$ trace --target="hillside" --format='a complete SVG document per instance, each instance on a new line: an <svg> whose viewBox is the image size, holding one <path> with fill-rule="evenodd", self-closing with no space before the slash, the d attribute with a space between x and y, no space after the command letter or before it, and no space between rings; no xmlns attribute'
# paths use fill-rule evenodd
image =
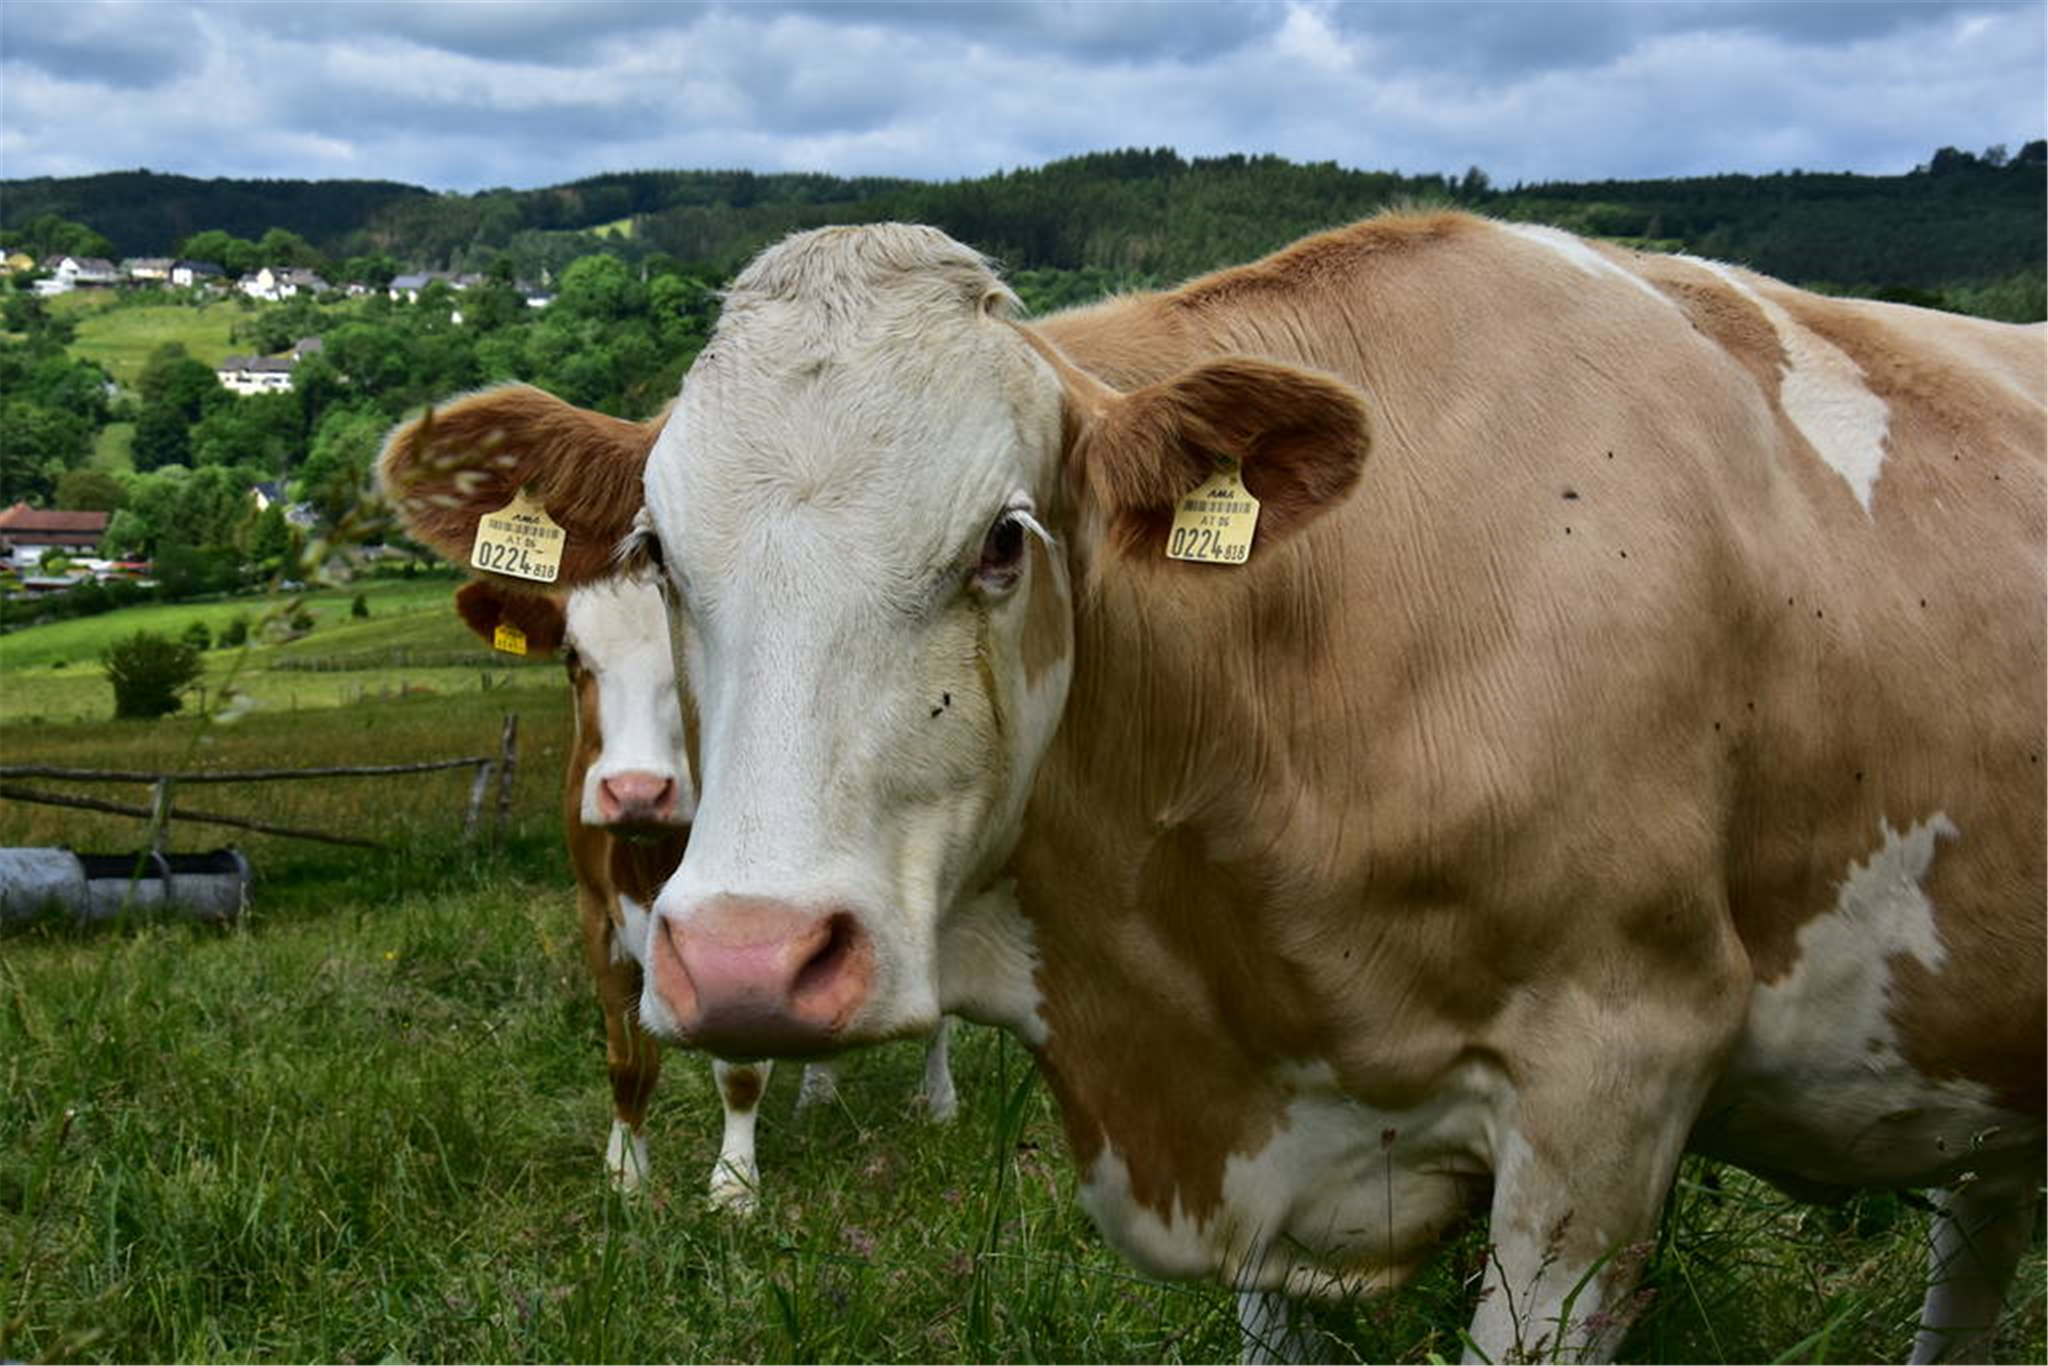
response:
<svg viewBox="0 0 2048 1366"><path fill-rule="evenodd" d="M933 223L999 257L1011 270L1092 270L1167 281L1261 254L1301 235L1405 201L1445 201L1601 235L1671 246L1744 263L1797 282L1912 290L1983 284L2039 270L2048 246L2041 206L2048 183L2048 149L2036 141L2009 160L1941 149L1916 171L1891 177L1808 172L1494 188L1476 167L1457 177L1298 164L1273 156L1185 158L1170 149L1133 149L1088 155L953 183L703 170L626 172L536 189L444 194L387 182L202 180L142 172L0 182L0 231L15 231L51 212L103 232L121 254L169 254L190 233L215 227L251 239L276 226L296 232L332 256L381 251L408 268L484 269L502 253L528 278L598 249L630 259L664 255L712 274L728 272L764 243L795 228L901 218Z"/></svg>

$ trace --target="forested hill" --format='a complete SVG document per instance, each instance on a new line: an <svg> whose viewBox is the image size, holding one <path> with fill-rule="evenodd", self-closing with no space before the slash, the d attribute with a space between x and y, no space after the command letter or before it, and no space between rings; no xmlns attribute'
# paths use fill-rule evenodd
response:
<svg viewBox="0 0 2048 1366"><path fill-rule="evenodd" d="M1012 269L1082 271L1165 282L1259 255L1307 232L1352 220L1394 203L1441 202L1744 263L1795 282L1911 292L2038 276L2048 247L2042 208L2048 185L2048 147L2032 141L2015 156L1940 149L1918 170L1894 177L1805 172L1494 188L1477 168L1460 176L1355 170L1268 157L1183 158L1168 148L1094 154L974 179L946 183L709 171L657 171L607 175L543 189L444 194L387 182L204 180L145 172L0 182L0 228L16 233L43 214L85 224L107 237L119 255L172 255L189 235L211 228L252 239L273 226L292 230L335 259L377 252L406 267L482 270L503 255L527 278L597 249L633 259L657 254L721 275L767 242L794 228L897 218L933 223L995 255Z"/></svg>

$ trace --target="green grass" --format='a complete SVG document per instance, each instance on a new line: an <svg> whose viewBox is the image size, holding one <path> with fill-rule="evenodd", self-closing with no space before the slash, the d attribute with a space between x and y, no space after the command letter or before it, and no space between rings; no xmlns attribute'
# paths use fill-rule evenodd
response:
<svg viewBox="0 0 2048 1366"><path fill-rule="evenodd" d="M215 637L237 616L253 628L247 646L207 652L206 698L230 684L262 709L291 711L350 705L369 697L552 686L558 675L552 666L495 653L465 629L450 609L454 579L376 580L295 594L135 606L100 615L26 628L0 636L0 665L8 684L0 693L0 725L34 725L110 718L113 700L99 657L112 642L141 630L178 637L192 622L204 623ZM303 604L316 621L310 633L288 642L265 639L264 618L283 619L294 602ZM361 592L372 616L365 620L351 617L351 604Z"/></svg>
<svg viewBox="0 0 2048 1366"><path fill-rule="evenodd" d="M244 314L232 301L192 306L170 304L117 307L73 305L77 312L77 333L69 349L76 358L99 362L120 385L132 391L150 354L166 343L180 342L195 359L214 366L238 349L230 338L231 328ZM72 296L59 296L59 302Z"/></svg>
<svg viewBox="0 0 2048 1366"><path fill-rule="evenodd" d="M115 422L103 427L95 437L94 448L87 467L109 473L122 473L133 469L132 453L135 425L131 422Z"/></svg>
<svg viewBox="0 0 2048 1366"><path fill-rule="evenodd" d="M171 848L243 847L257 876L251 911L231 929L162 922L83 932L48 925L0 937L0 1360L1068 1360L1203 1361L1237 1353L1231 1297L1214 1287L1160 1285L1133 1275L1080 1214L1055 1112L1018 1047L990 1030L963 1029L955 1053L962 1117L936 1130L910 1104L922 1060L912 1044L855 1056L834 1108L793 1116L797 1068L779 1069L762 1111L763 1210L750 1222L713 1214L701 1197L718 1144L718 1107L702 1060L672 1053L649 1122L655 1178L651 1199L621 1202L600 1178L609 1111L597 1012L582 969L557 819L569 713L559 672L533 668L512 687L216 719L5 725L6 761L150 769L391 762L492 750L504 711L518 714L522 763L504 838L472 849L458 835L469 774L182 789L182 803L382 840L374 854L174 822ZM1875 1193L1828 1211L1793 1204L1740 1174L1689 1164L1647 1269L1653 1297L1622 1352L1626 1361L1887 1360L1905 1355L1919 1297L1926 1215L1908 1199ZM1323 1312L1323 1360L1454 1359L1484 1243L1475 1226L1399 1297ZM140 821L0 800L0 844L134 849ZM407 616L398 583L369 623L323 625L296 648L382 650L426 638L431 593ZM2004 1361L2044 1359L2042 1257L2030 1257L1997 1353Z"/></svg>

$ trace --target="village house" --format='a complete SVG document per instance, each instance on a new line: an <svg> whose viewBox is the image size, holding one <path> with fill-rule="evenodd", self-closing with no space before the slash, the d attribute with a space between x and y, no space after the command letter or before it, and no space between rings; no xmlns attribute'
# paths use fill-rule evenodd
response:
<svg viewBox="0 0 2048 1366"><path fill-rule="evenodd" d="M188 288L203 284L220 283L226 278L223 268L210 262L187 260L178 260L171 268L169 280L174 286Z"/></svg>
<svg viewBox="0 0 2048 1366"><path fill-rule="evenodd" d="M46 277L36 282L35 290L39 295L48 296L65 293L81 287L111 287L119 283L121 275L114 263L103 258L63 255L46 258L41 264Z"/></svg>
<svg viewBox="0 0 2048 1366"><path fill-rule="evenodd" d="M122 261L120 268L122 276L132 284L160 285L168 282L174 262L171 258L127 258Z"/></svg>
<svg viewBox="0 0 2048 1366"><path fill-rule="evenodd" d="M25 567L39 563L45 554L53 550L66 555L89 556L95 552L110 520L110 514L103 512L47 510L31 508L24 503L18 502L0 513L0 548L17 567Z"/></svg>
<svg viewBox="0 0 2048 1366"><path fill-rule="evenodd" d="M271 357L229 356L216 367L216 376L221 385L240 395L264 393L290 392L292 388L292 371L303 357L321 352L325 345L318 336L300 339L286 354Z"/></svg>
<svg viewBox="0 0 2048 1366"><path fill-rule="evenodd" d="M253 298L271 302L280 302L294 297L301 292L320 293L328 291L332 287L316 273L302 268L277 268L265 266L251 275L243 276L236 285L241 292Z"/></svg>

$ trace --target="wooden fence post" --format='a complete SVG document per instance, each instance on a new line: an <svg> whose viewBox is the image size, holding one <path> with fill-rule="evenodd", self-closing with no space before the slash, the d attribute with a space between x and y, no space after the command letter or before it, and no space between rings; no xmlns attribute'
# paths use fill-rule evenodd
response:
<svg viewBox="0 0 2048 1366"><path fill-rule="evenodd" d="M464 820L463 833L464 844L470 844L475 840L479 816L482 804L494 766L494 762L487 759L478 761Z"/></svg>
<svg viewBox="0 0 2048 1366"><path fill-rule="evenodd" d="M166 843L171 816L173 779L168 775L160 775L154 783L150 823L150 852L160 852Z"/></svg>
<svg viewBox="0 0 2048 1366"><path fill-rule="evenodd" d="M509 822L514 782L517 765L517 713L506 713L504 719L499 766L496 818L494 828L501 835Z"/></svg>

